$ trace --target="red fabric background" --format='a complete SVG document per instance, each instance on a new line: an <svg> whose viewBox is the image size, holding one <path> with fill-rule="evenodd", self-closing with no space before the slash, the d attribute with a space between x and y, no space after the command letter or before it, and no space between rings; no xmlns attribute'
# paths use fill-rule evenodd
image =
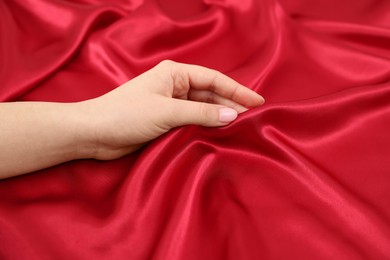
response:
<svg viewBox="0 0 390 260"><path fill-rule="evenodd" d="M152 142L141 151L118 160L103 162L91 160L74 161L29 175L0 181L0 259L329 259L390 259L390 1L386 0L153 0L0 0L0 100L78 101L98 96L114 88L165 59L202 65L219 70L265 96L267 104L243 114L230 126L217 129L189 126L176 129Z"/></svg>

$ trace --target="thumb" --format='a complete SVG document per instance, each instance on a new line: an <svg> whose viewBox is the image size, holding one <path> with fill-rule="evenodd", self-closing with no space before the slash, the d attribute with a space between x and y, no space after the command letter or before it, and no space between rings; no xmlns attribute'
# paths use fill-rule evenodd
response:
<svg viewBox="0 0 390 260"><path fill-rule="evenodd" d="M205 126L212 127L222 126L227 125L236 119L238 114L236 110L229 108L225 106L193 101L183 100L173 100L176 102L172 102L173 108L173 112L171 116L169 124L175 127L179 126L192 124Z"/></svg>

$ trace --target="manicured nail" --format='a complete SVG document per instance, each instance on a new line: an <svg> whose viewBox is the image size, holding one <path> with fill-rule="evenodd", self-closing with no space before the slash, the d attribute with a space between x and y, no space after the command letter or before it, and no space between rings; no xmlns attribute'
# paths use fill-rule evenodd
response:
<svg viewBox="0 0 390 260"><path fill-rule="evenodd" d="M265 102L264 96L263 98L261 95L262 102L261 100L261 104L264 104Z"/></svg>
<svg viewBox="0 0 390 260"><path fill-rule="evenodd" d="M245 107L238 104L235 106L235 110L239 113L242 113L247 111L249 109Z"/></svg>
<svg viewBox="0 0 390 260"><path fill-rule="evenodd" d="M237 118L237 111L233 109L229 108L220 108L219 111L219 121L222 123L227 123L231 122Z"/></svg>

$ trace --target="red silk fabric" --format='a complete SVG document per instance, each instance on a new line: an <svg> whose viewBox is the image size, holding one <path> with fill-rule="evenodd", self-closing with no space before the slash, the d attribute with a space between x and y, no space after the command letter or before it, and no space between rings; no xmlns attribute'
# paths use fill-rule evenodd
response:
<svg viewBox="0 0 390 260"><path fill-rule="evenodd" d="M233 259L390 259L390 0L372 0L202 0L5 0L0 2L0 101L33 100L71 102L92 98L103 94L166 59L207 66L221 71L265 96L267 104L244 113L231 125L221 128L208 128L189 126L176 129L157 139L138 152L117 160L105 162L92 160L73 161L28 175L0 181L0 259Z"/></svg>

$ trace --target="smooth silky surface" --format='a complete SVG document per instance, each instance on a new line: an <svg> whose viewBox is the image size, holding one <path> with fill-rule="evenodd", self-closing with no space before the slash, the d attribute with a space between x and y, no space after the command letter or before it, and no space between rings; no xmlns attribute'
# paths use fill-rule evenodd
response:
<svg viewBox="0 0 390 260"><path fill-rule="evenodd" d="M315 259L390 259L390 0L185 0L2 0L0 4L0 100L80 101L101 95L166 59L202 65L219 70L265 96L267 104L244 113L230 126L217 129L189 126L176 129L152 142L139 152L114 161L79 160L67 163L26 176L0 181L0 259Z"/></svg>

